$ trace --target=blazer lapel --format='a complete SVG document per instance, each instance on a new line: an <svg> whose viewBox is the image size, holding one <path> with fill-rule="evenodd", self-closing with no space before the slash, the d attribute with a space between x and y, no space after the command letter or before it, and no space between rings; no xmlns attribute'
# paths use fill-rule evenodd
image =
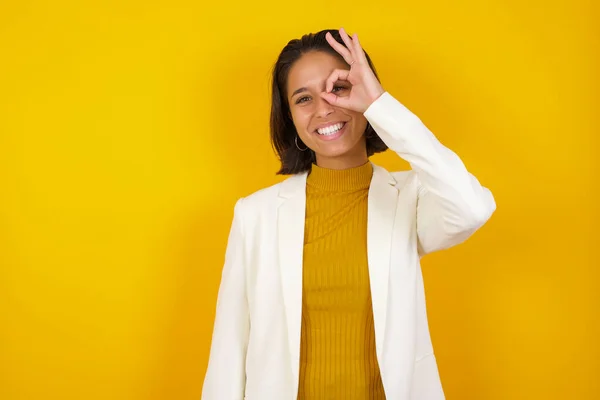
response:
<svg viewBox="0 0 600 400"><path fill-rule="evenodd" d="M375 331L377 356L380 361L382 357L387 310L388 289L389 285L389 275L392 239L398 192L394 185L395 181L391 174L381 167L373 165L374 170L368 198L367 246L370 282Z"/></svg>
<svg viewBox="0 0 600 400"><path fill-rule="evenodd" d="M302 300L302 280L304 237L306 202L306 173L290 177L281 183L277 221L278 235L278 258L282 282L283 298L286 314L292 373L296 384L298 380L301 326ZM391 246L398 193L394 178L383 168L373 164L373 176L369 191L368 203L367 246L370 284L374 317L377 357L381 360L383 347L387 308Z"/></svg>
<svg viewBox="0 0 600 400"><path fill-rule="evenodd" d="M278 221L278 241L279 265L281 273L283 297L287 322L289 346L290 350L293 376L298 381L299 366L302 302L302 281L303 259L306 195L306 173L293 176L282 182L279 194Z"/></svg>

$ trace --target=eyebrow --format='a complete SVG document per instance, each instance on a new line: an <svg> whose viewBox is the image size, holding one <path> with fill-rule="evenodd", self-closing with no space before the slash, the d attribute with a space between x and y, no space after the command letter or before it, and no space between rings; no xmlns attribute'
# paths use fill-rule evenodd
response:
<svg viewBox="0 0 600 400"><path fill-rule="evenodd" d="M301 88L295 90L290 97L291 98L292 98L296 95L300 93L309 90L305 87L301 87Z"/></svg>

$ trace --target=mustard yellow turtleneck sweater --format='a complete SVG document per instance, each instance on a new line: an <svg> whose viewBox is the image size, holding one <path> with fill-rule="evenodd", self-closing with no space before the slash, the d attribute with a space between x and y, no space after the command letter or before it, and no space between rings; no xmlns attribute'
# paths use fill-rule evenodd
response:
<svg viewBox="0 0 600 400"><path fill-rule="evenodd" d="M306 196L307 194L303 273L303 295L299 383L298 400L332 399L337 400L374 400L385 399L376 353L372 307L367 259L367 207L368 191L373 171L369 162L359 167L343 170L324 169L314 165L307 179Z"/></svg>

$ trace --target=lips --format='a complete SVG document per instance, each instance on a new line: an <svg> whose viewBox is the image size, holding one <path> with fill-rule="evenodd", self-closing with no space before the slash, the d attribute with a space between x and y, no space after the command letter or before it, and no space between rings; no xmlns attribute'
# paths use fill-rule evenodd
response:
<svg viewBox="0 0 600 400"><path fill-rule="evenodd" d="M339 122L337 123L329 124L319 128L315 132L316 136L321 140L325 141L329 141L334 140L338 138L343 135L347 126L347 122Z"/></svg>
<svg viewBox="0 0 600 400"><path fill-rule="evenodd" d="M335 123L331 123L321 127L317 128L316 131L319 135L329 136L334 134L345 126L346 122L337 122Z"/></svg>

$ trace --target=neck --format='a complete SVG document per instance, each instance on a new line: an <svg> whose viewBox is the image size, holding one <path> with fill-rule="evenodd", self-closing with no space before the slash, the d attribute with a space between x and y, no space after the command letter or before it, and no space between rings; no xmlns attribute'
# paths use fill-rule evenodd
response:
<svg viewBox="0 0 600 400"><path fill-rule="evenodd" d="M368 157L365 149L361 148L354 152L354 154L344 154L343 156L333 157L328 157L316 155L316 165L323 168L329 169L340 170L354 168L363 165L368 162Z"/></svg>

